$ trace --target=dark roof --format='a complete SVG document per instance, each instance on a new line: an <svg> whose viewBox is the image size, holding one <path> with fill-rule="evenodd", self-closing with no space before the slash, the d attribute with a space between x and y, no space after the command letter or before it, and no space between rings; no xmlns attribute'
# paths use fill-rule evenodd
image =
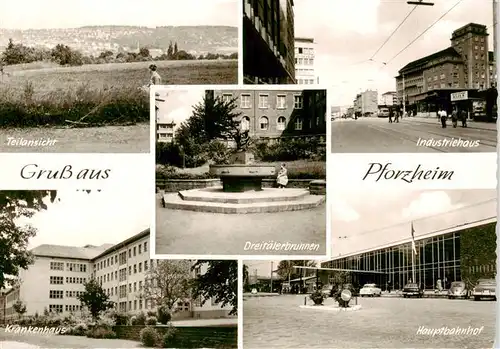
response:
<svg viewBox="0 0 500 349"><path fill-rule="evenodd" d="M411 62L409 63L401 69L399 70L399 74L403 73L405 71L423 66L433 59L444 57L448 57L448 56L461 58L461 56L453 47L449 47L445 49L419 59Z"/></svg>
<svg viewBox="0 0 500 349"><path fill-rule="evenodd" d="M43 244L31 250L33 255L41 257L66 258L75 259L90 260L112 246L112 244L105 244L97 247L93 246L79 247L71 246L67 246L47 244Z"/></svg>
<svg viewBox="0 0 500 349"><path fill-rule="evenodd" d="M149 228L145 230L121 242L112 246L101 253L92 258L94 260L105 255L118 250L129 244L141 239L145 237L150 235L150 230Z"/></svg>

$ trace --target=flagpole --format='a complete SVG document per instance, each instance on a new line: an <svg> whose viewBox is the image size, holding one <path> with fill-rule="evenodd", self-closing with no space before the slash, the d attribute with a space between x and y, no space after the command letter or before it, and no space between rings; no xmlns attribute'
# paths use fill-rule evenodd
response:
<svg viewBox="0 0 500 349"><path fill-rule="evenodd" d="M412 279L413 283L417 283L416 278L415 264L416 248L414 233L415 233L414 230L413 221L411 224L412 248Z"/></svg>

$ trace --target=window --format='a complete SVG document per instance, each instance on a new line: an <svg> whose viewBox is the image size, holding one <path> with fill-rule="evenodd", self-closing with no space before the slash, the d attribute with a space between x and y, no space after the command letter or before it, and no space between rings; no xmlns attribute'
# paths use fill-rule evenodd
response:
<svg viewBox="0 0 500 349"><path fill-rule="evenodd" d="M138 266L138 272L141 273L142 271L142 263L139 263Z"/></svg>
<svg viewBox="0 0 500 349"><path fill-rule="evenodd" d="M251 108L250 97L250 95L248 94L243 94L240 96L241 102L241 108Z"/></svg>
<svg viewBox="0 0 500 349"><path fill-rule="evenodd" d="M134 264L134 274L138 273L137 272L137 264Z"/></svg>
<svg viewBox="0 0 500 349"><path fill-rule="evenodd" d="M230 93L226 93L222 95L222 99L224 103L230 103L232 99L232 94Z"/></svg>
<svg viewBox="0 0 500 349"><path fill-rule="evenodd" d="M250 128L250 120L247 116L243 116L242 120L241 121L241 130L246 131L248 131Z"/></svg>
<svg viewBox="0 0 500 349"><path fill-rule="evenodd" d="M127 257L126 252L123 252L119 254L119 265L121 265L126 264L127 260Z"/></svg>
<svg viewBox="0 0 500 349"><path fill-rule="evenodd" d="M119 289L119 298L126 298L127 292L126 285L121 285Z"/></svg>
<svg viewBox="0 0 500 349"><path fill-rule="evenodd" d="M64 263L62 262L50 262L50 270L64 270Z"/></svg>
<svg viewBox="0 0 500 349"><path fill-rule="evenodd" d="M129 293L132 293L132 283L129 283Z"/></svg>
<svg viewBox="0 0 500 349"><path fill-rule="evenodd" d="M49 298L54 299L62 299L63 297L64 291L62 290L49 290Z"/></svg>
<svg viewBox="0 0 500 349"><path fill-rule="evenodd" d="M299 117L297 117L294 124L295 130L302 130L303 124L303 122L301 118Z"/></svg>
<svg viewBox="0 0 500 349"><path fill-rule="evenodd" d="M128 252L128 257L131 258L132 258L132 249L129 249Z"/></svg>
<svg viewBox="0 0 500 349"><path fill-rule="evenodd" d="M129 275L132 275L132 267L130 266L128 267Z"/></svg>
<svg viewBox="0 0 500 349"><path fill-rule="evenodd" d="M303 48L299 47L298 49L298 53L301 54L303 53Z"/></svg>
<svg viewBox="0 0 500 349"><path fill-rule="evenodd" d="M135 258L137 250L136 246L135 245L133 248L133 255Z"/></svg>
<svg viewBox="0 0 500 349"><path fill-rule="evenodd" d="M144 261L144 270L147 271L148 269L148 262L146 261Z"/></svg>
<svg viewBox="0 0 500 349"><path fill-rule="evenodd" d="M65 279L61 276L50 276L50 284L63 284L64 280Z"/></svg>
<svg viewBox="0 0 500 349"><path fill-rule="evenodd" d="M142 252L142 245L138 245L138 254L141 254Z"/></svg>
<svg viewBox="0 0 500 349"><path fill-rule="evenodd" d="M286 95L277 95L277 103L276 107L279 109L285 109L286 107Z"/></svg>
<svg viewBox="0 0 500 349"><path fill-rule="evenodd" d="M49 306L49 310L50 312L59 313L63 312L63 305L59 304L55 305L54 304L50 304Z"/></svg>
<svg viewBox="0 0 500 349"><path fill-rule="evenodd" d="M260 94L259 97L259 108L268 108L268 98L269 96L265 94Z"/></svg>
<svg viewBox="0 0 500 349"><path fill-rule="evenodd" d="M282 116L279 116L277 120L277 129L281 131L285 130L286 126L286 118Z"/></svg>
<svg viewBox="0 0 500 349"><path fill-rule="evenodd" d="M297 109L302 109L303 107L303 97L299 95L295 95L297 96L294 96L294 108Z"/></svg>
<svg viewBox="0 0 500 349"><path fill-rule="evenodd" d="M121 282L126 280L126 268L122 268L124 269L120 269L119 272L120 273L119 276L119 281Z"/></svg>
<svg viewBox="0 0 500 349"><path fill-rule="evenodd" d="M269 125L269 121L267 117L264 116L260 118L260 129L263 130L268 130Z"/></svg>

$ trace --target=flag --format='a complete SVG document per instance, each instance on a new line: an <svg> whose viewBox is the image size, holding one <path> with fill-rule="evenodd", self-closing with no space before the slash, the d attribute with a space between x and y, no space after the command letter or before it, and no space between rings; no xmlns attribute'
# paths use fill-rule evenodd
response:
<svg viewBox="0 0 500 349"><path fill-rule="evenodd" d="M417 255L417 251L416 247L414 234L415 232L413 224L413 221L411 224L411 229L412 245L412 249L414 254Z"/></svg>

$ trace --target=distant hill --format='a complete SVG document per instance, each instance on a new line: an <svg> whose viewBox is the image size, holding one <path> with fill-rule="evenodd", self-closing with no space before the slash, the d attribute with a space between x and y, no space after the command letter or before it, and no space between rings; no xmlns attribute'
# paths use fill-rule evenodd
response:
<svg viewBox="0 0 500 349"><path fill-rule="evenodd" d="M135 26L86 26L86 27L62 29L34 29L24 30L0 29L0 50L6 46L10 37L16 42L29 46L39 46L52 47L59 43L64 44L87 53L100 52L107 49L114 51L133 50L139 47L146 47L154 49L166 50L170 42L177 42L179 50L183 50L197 54L209 53L232 53L238 51L238 27L220 26L169 26L152 28Z"/></svg>

